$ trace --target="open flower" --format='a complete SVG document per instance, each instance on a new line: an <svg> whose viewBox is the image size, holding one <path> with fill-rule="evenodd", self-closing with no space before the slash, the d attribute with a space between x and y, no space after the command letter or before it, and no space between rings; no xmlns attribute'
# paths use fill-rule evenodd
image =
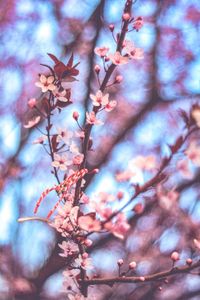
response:
<svg viewBox="0 0 200 300"><path fill-rule="evenodd" d="M36 117L28 121L28 123L23 126L26 128L31 128L38 124L40 121L41 117L39 116Z"/></svg>
<svg viewBox="0 0 200 300"><path fill-rule="evenodd" d="M113 53L115 54L110 54L109 57L113 64L118 65L124 64L128 63L128 57L125 57L120 54L120 52L116 51L118 52Z"/></svg>
<svg viewBox="0 0 200 300"><path fill-rule="evenodd" d="M106 55L109 50L109 48L105 47L96 47L94 50L95 54L100 56L101 57L107 56Z"/></svg>
<svg viewBox="0 0 200 300"><path fill-rule="evenodd" d="M185 153L187 156L192 162L195 166L199 166L200 168L200 146L197 145L196 141L192 141L189 146L187 150L186 149Z"/></svg>
<svg viewBox="0 0 200 300"><path fill-rule="evenodd" d="M86 216L82 216L78 218L78 223L80 228L86 231L91 232L96 231L100 231L101 229L101 225L100 221L97 220L88 215L84 215Z"/></svg>
<svg viewBox="0 0 200 300"><path fill-rule="evenodd" d="M88 124L97 125L102 125L103 123L103 122L97 119L94 111L93 111L89 113L87 111L86 114L86 119Z"/></svg>
<svg viewBox="0 0 200 300"><path fill-rule="evenodd" d="M117 101L113 100L109 102L108 102L105 107L105 111L110 112L116 107L117 103Z"/></svg>
<svg viewBox="0 0 200 300"><path fill-rule="evenodd" d="M46 77L45 75L41 74L40 77L40 81L35 83L36 86L41 88L43 93L47 92L49 89L49 91L53 91L57 88L56 87L53 83L54 81L54 77L52 76Z"/></svg>
<svg viewBox="0 0 200 300"><path fill-rule="evenodd" d="M67 156L68 155L61 155L63 156L56 154L54 154L54 161L52 162L52 166L58 168L59 168L63 171L66 171L68 166L69 166L73 163L72 162Z"/></svg>
<svg viewBox="0 0 200 300"><path fill-rule="evenodd" d="M124 44L124 46L125 44L124 49L129 56L130 58L135 59L143 59L144 55L143 57L143 50L140 48L136 48L134 44L130 41L129 40L125 40Z"/></svg>
<svg viewBox="0 0 200 300"><path fill-rule="evenodd" d="M93 267L92 263L92 259L88 257L87 253L85 253L81 256L80 254L79 256L76 260L75 258L75 263L80 267L86 270L88 269L92 269Z"/></svg>
<svg viewBox="0 0 200 300"><path fill-rule="evenodd" d="M64 257L68 257L68 256L73 254L77 252L78 252L79 248L78 250L78 245L71 241L72 242L67 241L69 242L63 241L62 244L58 244L59 246L64 252L59 254L60 256Z"/></svg>
<svg viewBox="0 0 200 300"><path fill-rule="evenodd" d="M57 87L54 91L53 89L53 95L54 95L56 99L62 102L68 102L69 100L66 96L66 90L59 91L59 90Z"/></svg>
<svg viewBox="0 0 200 300"><path fill-rule="evenodd" d="M94 107L95 106L102 106L100 105L104 106L108 104L108 102L109 94L102 95L104 94L99 90L100 91L97 91L96 95L92 94L90 94L90 98L92 99Z"/></svg>

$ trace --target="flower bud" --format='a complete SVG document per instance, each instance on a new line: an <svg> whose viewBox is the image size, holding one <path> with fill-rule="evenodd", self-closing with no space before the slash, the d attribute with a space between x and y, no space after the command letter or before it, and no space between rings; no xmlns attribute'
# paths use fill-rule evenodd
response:
<svg viewBox="0 0 200 300"><path fill-rule="evenodd" d="M79 113L76 111L74 111L73 114L73 118L77 121L79 117Z"/></svg>
<svg viewBox="0 0 200 300"><path fill-rule="evenodd" d="M117 263L119 267L123 265L124 262L123 259L119 259L117 262Z"/></svg>
<svg viewBox="0 0 200 300"><path fill-rule="evenodd" d="M94 68L94 71L98 74L100 71L100 67L97 63Z"/></svg>
<svg viewBox="0 0 200 300"><path fill-rule="evenodd" d="M180 259L179 254L178 252L174 251L171 255L171 259L175 262L179 260Z"/></svg>
<svg viewBox="0 0 200 300"><path fill-rule="evenodd" d="M132 270L136 268L137 265L135 261L133 261L129 263L129 269L133 269Z"/></svg>
<svg viewBox="0 0 200 300"><path fill-rule="evenodd" d="M121 200L123 198L124 194L122 191L118 191L117 196L118 200Z"/></svg>
<svg viewBox="0 0 200 300"><path fill-rule="evenodd" d="M141 276L140 278L139 276L140 281L144 282L145 281L145 277Z"/></svg>
<svg viewBox="0 0 200 300"><path fill-rule="evenodd" d="M138 203L134 206L133 211L137 214L141 214L143 212L144 208L142 204L140 203Z"/></svg>
<svg viewBox="0 0 200 300"><path fill-rule="evenodd" d="M191 265L193 261L191 258L188 258L186 261L187 265Z"/></svg>
<svg viewBox="0 0 200 300"><path fill-rule="evenodd" d="M130 14L128 13L124 13L122 17L124 21L128 21L130 18Z"/></svg>
<svg viewBox="0 0 200 300"><path fill-rule="evenodd" d="M90 247L92 244L93 243L92 240L88 239L87 238L84 242L84 243L86 247Z"/></svg>
<svg viewBox="0 0 200 300"><path fill-rule="evenodd" d="M109 27L110 31L113 32L115 27L114 24L110 24Z"/></svg>
<svg viewBox="0 0 200 300"><path fill-rule="evenodd" d="M30 107L31 109L35 107L36 103L36 99L34 98L30 98L28 102L29 109Z"/></svg>
<svg viewBox="0 0 200 300"><path fill-rule="evenodd" d="M123 79L123 76L119 75L117 75L115 79L116 84L117 83L121 83Z"/></svg>
<svg viewBox="0 0 200 300"><path fill-rule="evenodd" d="M87 259L88 257L88 253L84 252L82 255L82 257L83 259Z"/></svg>
<svg viewBox="0 0 200 300"><path fill-rule="evenodd" d="M108 62L110 60L109 57L105 57L105 62Z"/></svg>

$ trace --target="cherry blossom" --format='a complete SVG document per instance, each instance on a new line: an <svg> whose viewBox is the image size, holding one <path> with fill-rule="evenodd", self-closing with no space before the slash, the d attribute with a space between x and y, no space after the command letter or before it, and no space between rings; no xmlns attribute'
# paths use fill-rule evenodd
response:
<svg viewBox="0 0 200 300"><path fill-rule="evenodd" d="M92 259L88 257L88 254L86 253L82 254L84 255L79 255L77 259L75 259L75 262L77 266L82 268L86 270L89 270L93 268L92 261Z"/></svg>
<svg viewBox="0 0 200 300"><path fill-rule="evenodd" d="M28 121L28 124L25 124L24 127L27 128L31 128L38 124L40 121L41 117L40 116L36 116L36 117Z"/></svg>
<svg viewBox="0 0 200 300"><path fill-rule="evenodd" d="M66 96L66 90L62 90L60 91L57 87L54 91L53 89L53 94L56 99L62 102L68 102L69 100Z"/></svg>
<svg viewBox="0 0 200 300"><path fill-rule="evenodd" d="M191 179L193 176L193 174L189 167L189 163L188 159L183 159L179 161L178 161L176 166L177 166L178 171L179 171L184 178Z"/></svg>
<svg viewBox="0 0 200 300"><path fill-rule="evenodd" d="M195 121L197 126L200 127L200 107L198 106L194 108L193 109L191 113L192 116Z"/></svg>
<svg viewBox="0 0 200 300"><path fill-rule="evenodd" d="M57 88L56 87L53 83L54 81L54 77L52 76L46 77L45 75L41 74L39 80L40 78L40 81L35 83L36 86L41 88L43 93L47 92L49 89L49 91L53 91Z"/></svg>
<svg viewBox="0 0 200 300"><path fill-rule="evenodd" d="M131 59L143 59L143 50L140 48L136 48L132 42L128 40L127 39L124 43L124 49Z"/></svg>
<svg viewBox="0 0 200 300"><path fill-rule="evenodd" d="M76 165L80 165L82 162L84 158L84 155L82 154L80 154L73 157L73 164Z"/></svg>
<svg viewBox="0 0 200 300"><path fill-rule="evenodd" d="M70 142L70 140L73 136L73 132L66 129L61 128L57 128L58 135L57 138L58 143L59 141L63 141L65 144L69 144Z"/></svg>
<svg viewBox="0 0 200 300"><path fill-rule="evenodd" d="M95 106L102 106L100 105L104 106L108 104L108 102L109 94L102 95L104 94L99 90L98 90L96 94L97 95L91 94L90 93L90 98L92 99L94 107Z"/></svg>
<svg viewBox="0 0 200 300"><path fill-rule="evenodd" d="M60 256L64 257L68 257L68 256L73 254L79 251L78 246L78 245L71 241L69 242L63 241L62 244L58 244L59 246L64 252L59 254Z"/></svg>
<svg viewBox="0 0 200 300"><path fill-rule="evenodd" d="M116 107L117 103L117 101L113 100L111 101L107 104L106 103L105 110L105 111L110 112Z"/></svg>
<svg viewBox="0 0 200 300"><path fill-rule="evenodd" d="M30 100L29 98L28 105L31 109L35 107L36 106L36 102L37 102L35 98L31 98Z"/></svg>
<svg viewBox="0 0 200 300"><path fill-rule="evenodd" d="M133 28L137 31L141 29L144 24L144 22L142 18L143 17L137 17L133 22Z"/></svg>
<svg viewBox="0 0 200 300"><path fill-rule="evenodd" d="M109 48L108 48L104 46L105 47L96 47L94 50L95 54L101 57L107 56L106 55L109 50Z"/></svg>
<svg viewBox="0 0 200 300"><path fill-rule="evenodd" d="M103 122L97 119L96 116L95 112L93 111L89 113L87 111L86 114L86 119L88 124L95 125L102 125L103 123Z"/></svg>
<svg viewBox="0 0 200 300"><path fill-rule="evenodd" d="M112 63L116 65L120 65L128 63L128 57L125 57L120 54L120 52L116 51L118 52L113 53L115 54L111 54L110 53L109 58L112 62Z"/></svg>
<svg viewBox="0 0 200 300"><path fill-rule="evenodd" d="M157 194L159 201L160 206L165 209L168 210L172 209L176 204L176 200L177 201L179 197L179 193L173 189L169 191L164 191L163 187L160 185L158 185L157 190Z"/></svg>
<svg viewBox="0 0 200 300"><path fill-rule="evenodd" d="M66 171L68 166L70 166L72 164L72 160L70 160L66 154L62 155L56 154L54 154L54 161L52 162L52 166L58 168L59 168L63 171Z"/></svg>
<svg viewBox="0 0 200 300"><path fill-rule="evenodd" d="M86 216L82 216L78 218L78 223L81 229L82 229L89 232L98 231L102 230L101 229L101 223L97 220L88 215L84 215Z"/></svg>
<svg viewBox="0 0 200 300"><path fill-rule="evenodd" d="M42 144L47 140L47 136L43 136L39 137L31 143L35 144Z"/></svg>
<svg viewBox="0 0 200 300"><path fill-rule="evenodd" d="M144 156L140 155L136 157L129 162L129 166L134 168L135 167L140 169L143 170L151 171L155 169L157 165L155 156L151 155L147 156Z"/></svg>
<svg viewBox="0 0 200 300"><path fill-rule="evenodd" d="M189 145L188 149L185 152L185 153L190 160L191 160L194 165L199 167L200 165L200 146L197 145L196 141L192 141Z"/></svg>

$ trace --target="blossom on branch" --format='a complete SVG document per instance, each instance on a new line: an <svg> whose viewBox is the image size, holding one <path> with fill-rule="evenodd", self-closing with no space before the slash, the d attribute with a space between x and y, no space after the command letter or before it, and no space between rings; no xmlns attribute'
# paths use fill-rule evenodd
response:
<svg viewBox="0 0 200 300"><path fill-rule="evenodd" d="M40 121L41 117L39 116L36 117L28 121L28 124L25 124L24 127L27 128L31 128L38 124Z"/></svg>
<svg viewBox="0 0 200 300"><path fill-rule="evenodd" d="M109 48L104 46L105 47L96 47L94 50L95 54L101 57L105 57L109 50Z"/></svg>
<svg viewBox="0 0 200 300"><path fill-rule="evenodd" d="M52 166L58 168L59 168L63 171L66 171L68 166L70 166L72 164L72 160L70 160L66 154L62 155L56 154L54 154L54 161L52 162Z"/></svg>
<svg viewBox="0 0 200 300"><path fill-rule="evenodd" d="M93 110L92 112L88 113L90 112L86 112L86 120L88 124L95 125L102 125L103 123L103 122L97 119L96 116L95 112Z"/></svg>
<svg viewBox="0 0 200 300"><path fill-rule="evenodd" d="M40 78L40 81L35 83L36 86L41 88L43 93L47 92L49 89L49 91L53 91L57 88L56 87L53 83L54 81L54 77L52 76L46 77L45 75L41 74L39 80Z"/></svg>
<svg viewBox="0 0 200 300"><path fill-rule="evenodd" d="M110 60L111 60L113 64L118 65L127 64L129 59L127 58L129 57L125 57L120 54L120 52L116 51L118 52L116 52L113 54L111 54L108 56Z"/></svg>

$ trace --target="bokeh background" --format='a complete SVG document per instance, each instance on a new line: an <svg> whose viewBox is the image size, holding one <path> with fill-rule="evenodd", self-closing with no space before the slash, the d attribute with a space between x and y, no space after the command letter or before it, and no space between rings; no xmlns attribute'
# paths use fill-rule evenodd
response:
<svg viewBox="0 0 200 300"><path fill-rule="evenodd" d="M85 111L91 107L90 93L98 89L93 69L94 65L102 63L94 53L95 46L107 46L114 52L115 44L108 28L109 23L115 24L116 32L120 29L120 22L125 0L7 0L0 2L0 34L1 38L0 51L0 191L0 300L21 299L67 299L62 290L62 271L65 262L58 254L56 243L59 239L53 229L42 223L36 222L18 223L17 218L25 216L32 216L36 201L44 189L55 182L50 170L50 160L41 146L31 144L40 134L36 129L28 130L23 127L28 115L28 98L39 96L39 91L35 84L38 79L38 74L47 72L40 64L52 64L46 53L52 53L66 62L73 51L76 63L80 61L78 81L71 84L74 104L65 109L62 114L55 116L55 126L76 129L72 116L73 110L78 110L83 119ZM183 129L183 123L177 111L181 108L188 111L192 104L199 101L200 89L200 2L196 0L137 0L133 8L133 16L143 16L145 24L139 32L131 32L128 37L139 47L144 49L144 59L117 68L115 75L121 74L124 78L121 84L110 88L110 98L118 100L118 108L110 114L101 115L106 125L93 129L94 150L90 155L88 164L91 168L98 167L101 171L88 186L87 193L92 196L101 191L115 193L119 188L124 190L126 199L132 194L130 184L118 184L115 179L115 173L125 169L131 159L140 154L144 155L155 154L158 160L169 153L168 144L173 143ZM180 195L176 210L166 211L153 201L147 201L146 209L140 217L130 214L132 225L129 235L122 241L110 236L98 236L90 251L95 263L96 273L103 275L113 274L117 271L116 262L118 258L135 259L138 263L138 274L150 273L170 266L169 254L174 250L180 250L183 258L193 255L192 238L200 236L198 229L200 218L199 170L195 168L193 179L185 180L176 171L175 164L171 168L169 187L178 189ZM91 288L91 293L96 292L96 299L200 299L199 277L190 274L174 279L164 286L162 292L158 292L158 284L137 286L117 286L113 290L107 287ZM39 215L44 217L56 199L49 197L42 206ZM143 183L151 174L139 173L133 182ZM142 197L138 201L146 201Z"/></svg>

